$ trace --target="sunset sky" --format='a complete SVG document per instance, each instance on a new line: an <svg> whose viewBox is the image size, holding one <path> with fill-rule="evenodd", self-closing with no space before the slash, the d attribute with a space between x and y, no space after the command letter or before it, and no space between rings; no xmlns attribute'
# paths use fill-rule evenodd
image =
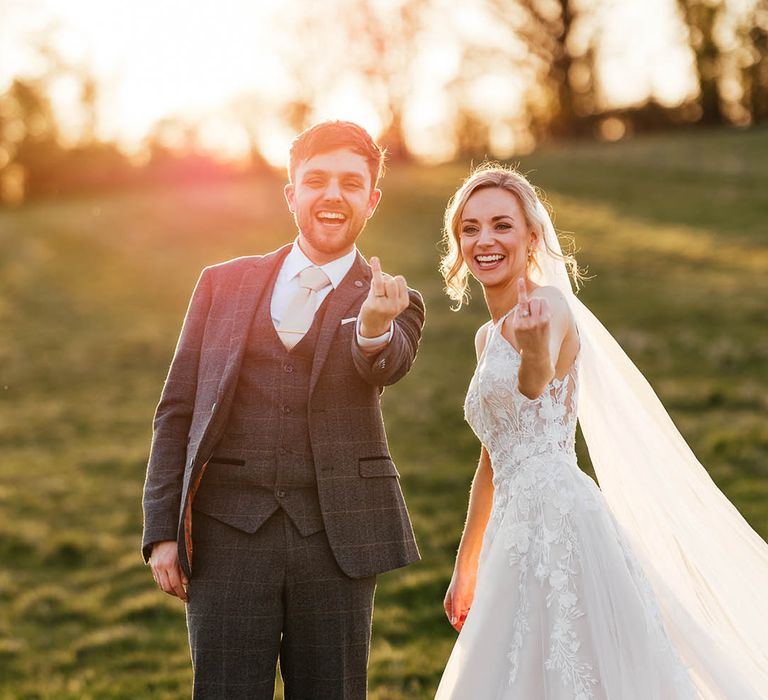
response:
<svg viewBox="0 0 768 700"><path fill-rule="evenodd" d="M89 68L99 85L98 132L103 138L116 139L128 150L135 149L156 121L169 116L180 116L202 123L201 140L227 157L241 155L247 146L243 133L226 119L227 106L246 95L268 103L286 99L287 76L283 56L295 46L297 51L303 38L280 30L278 15L288 7L296 13L310 0L195 0L137 0L130 2L107 0L0 0L0 91L16 76L34 76L42 69L34 46L49 42L65 60ZM614 0L605 6L599 52L602 90L613 105L628 104L652 95L665 104L673 104L696 91L691 62L673 0ZM441 153L440 127L447 111L440 89L451 76L450 66L459 59L446 28L459 25L481 37L494 31L474 1L443 0L442 14L437 12L434 29L427 37L418 64L418 87L411 100L408 115L409 133L425 155ZM355 119L375 133L382 128L381 118L357 85L349 84L338 89L317 107L315 118ZM514 110L515 94L499 75L477 85L478 98L505 110ZM291 135L282 124L263 124L262 148L269 159L280 163ZM53 97L62 120L75 134L78 126L71 104L75 85L59 84ZM400 0L380 0L397 4Z"/></svg>

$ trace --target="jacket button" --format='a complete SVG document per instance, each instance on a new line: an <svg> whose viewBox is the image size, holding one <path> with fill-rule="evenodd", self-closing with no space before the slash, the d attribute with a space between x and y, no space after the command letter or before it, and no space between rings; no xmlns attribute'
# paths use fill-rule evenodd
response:
<svg viewBox="0 0 768 700"><path fill-rule="evenodd" d="M281 498L285 497L286 494L284 490L282 490L278 489L275 493L276 497Z"/></svg>
<svg viewBox="0 0 768 700"><path fill-rule="evenodd" d="M292 364L285 364L283 370L287 373L292 373L294 370L294 368Z"/></svg>
<svg viewBox="0 0 768 700"><path fill-rule="evenodd" d="M279 447L278 449L278 453L281 455L285 455L286 453L286 449L283 447Z"/></svg>
<svg viewBox="0 0 768 700"><path fill-rule="evenodd" d="M282 410L284 414L290 414L291 412L291 408L288 406L283 406Z"/></svg>

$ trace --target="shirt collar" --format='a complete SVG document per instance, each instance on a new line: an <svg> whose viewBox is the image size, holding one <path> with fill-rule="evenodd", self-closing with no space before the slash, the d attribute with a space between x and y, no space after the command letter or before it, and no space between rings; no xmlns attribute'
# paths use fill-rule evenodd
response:
<svg viewBox="0 0 768 700"><path fill-rule="evenodd" d="M357 248L353 247L351 251L343 256L318 267L323 270L328 277L334 289L338 287L354 263L357 253ZM286 280L291 280L303 270L311 266L316 266L302 251L297 237L284 261L282 270Z"/></svg>

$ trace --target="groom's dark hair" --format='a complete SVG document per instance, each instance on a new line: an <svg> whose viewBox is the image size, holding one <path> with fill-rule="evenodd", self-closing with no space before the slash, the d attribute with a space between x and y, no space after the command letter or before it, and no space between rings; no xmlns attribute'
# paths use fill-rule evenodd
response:
<svg viewBox="0 0 768 700"><path fill-rule="evenodd" d="M289 157L289 179L293 183L297 166L302 162L316 155L340 149L347 149L362 156L366 159L371 177L371 187L375 188L384 168L385 149L381 149L366 130L353 122L345 121L325 121L314 125L299 134L292 142Z"/></svg>

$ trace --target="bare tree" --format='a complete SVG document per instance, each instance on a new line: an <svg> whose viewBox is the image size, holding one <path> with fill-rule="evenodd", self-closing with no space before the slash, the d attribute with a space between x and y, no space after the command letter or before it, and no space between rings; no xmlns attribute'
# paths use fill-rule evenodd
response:
<svg viewBox="0 0 768 700"><path fill-rule="evenodd" d="M294 84L294 98L285 105L284 114L289 124L297 130L303 129L312 118L316 107L326 96L346 83L356 85L361 94L380 115L385 127L380 140L387 147L391 160L407 156L407 148L404 121L407 103L412 90L412 67L420 47L419 40L423 25L423 16L433 0L403 0L385 3L374 0L327 0L322 4L299 3L288 8L282 19L282 29L302 39L288 47L283 60Z"/></svg>
<svg viewBox="0 0 768 700"><path fill-rule="evenodd" d="M587 2L575 0L518 0L515 4L504 0L487 0L488 6L497 20L507 26L511 32L524 42L529 52L529 61L538 75L531 98L532 102L540 104L536 110L543 120L532 126L539 137L547 133L557 136L567 136L579 131L579 121L593 112L596 104L595 57L595 43L601 2Z"/></svg>
<svg viewBox="0 0 768 700"><path fill-rule="evenodd" d="M419 39L422 29L422 18L431 0L411 0L401 3L399 8L383 10L381 5L372 0L346 0L346 10L349 20L347 25L350 42L357 38L355 44L358 67L375 96L379 109L386 114L386 126L381 140L387 148L390 159L405 158L408 152L404 123L406 107L412 88L412 68L419 50Z"/></svg>
<svg viewBox="0 0 768 700"><path fill-rule="evenodd" d="M745 97L745 105L751 116L753 123L759 123L768 122L768 0L757 0L749 18L746 34L750 56L750 60L743 72L743 77Z"/></svg>
<svg viewBox="0 0 768 700"><path fill-rule="evenodd" d="M62 152L59 143L59 130L50 101L47 96L45 84L40 81L16 79L11 85L7 92L0 96L0 149L6 154L0 172L0 198L15 200L23 198L26 194L45 191L51 188L52 175L61 159ZM9 189L14 191L12 195L5 194Z"/></svg>
<svg viewBox="0 0 768 700"><path fill-rule="evenodd" d="M720 87L720 82L723 65L723 58L716 36L717 27L726 10L726 3L722 0L678 0L678 6L688 31L688 42L694 56L700 94L699 101L701 109L701 123L714 125L724 123L723 102Z"/></svg>

